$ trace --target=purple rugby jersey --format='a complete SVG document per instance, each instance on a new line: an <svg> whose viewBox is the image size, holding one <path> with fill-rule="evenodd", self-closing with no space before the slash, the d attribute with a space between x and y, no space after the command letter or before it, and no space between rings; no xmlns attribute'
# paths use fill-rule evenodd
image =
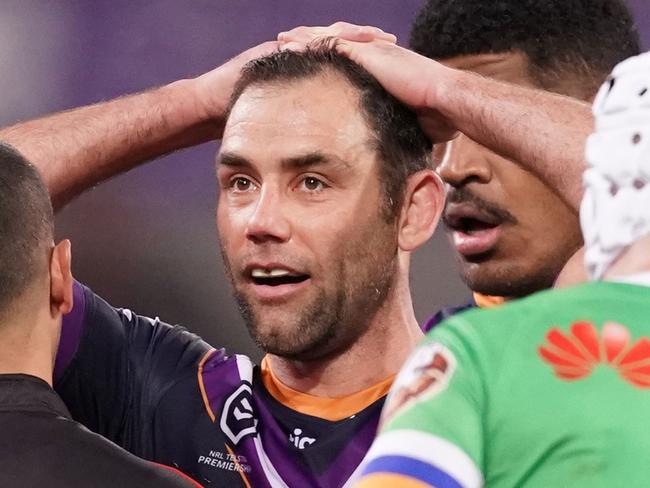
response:
<svg viewBox="0 0 650 488"><path fill-rule="evenodd" d="M55 373L55 387L66 403L75 419L141 457L178 468L207 487L346 487L351 485L350 480L374 439L384 396L350 417L333 421L297 412L277 401L264 387L260 369L244 355L226 355L225 350L215 350L197 336L182 328L137 315L125 309L115 309L82 285L75 283L75 305L73 311L65 316Z"/></svg>
<svg viewBox="0 0 650 488"><path fill-rule="evenodd" d="M445 320L452 316L478 306L473 296L472 299L466 303L461 305L444 307L426 320L421 326L421 328L425 334L431 331L435 327Z"/></svg>
<svg viewBox="0 0 650 488"><path fill-rule="evenodd" d="M505 303L505 299L502 297L484 295L474 292L470 300L462 305L445 307L441 309L435 314L427 319L421 326L421 328L425 334L429 332L435 327L443 321L454 315L471 309L476 307L485 308L491 308Z"/></svg>

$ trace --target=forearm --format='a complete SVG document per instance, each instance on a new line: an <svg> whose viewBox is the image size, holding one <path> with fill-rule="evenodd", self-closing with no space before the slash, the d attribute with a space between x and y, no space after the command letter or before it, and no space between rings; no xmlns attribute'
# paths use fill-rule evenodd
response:
<svg viewBox="0 0 650 488"><path fill-rule="evenodd" d="M593 131L593 119L589 106L576 100L545 92L504 83L468 72L451 69L437 62L386 41L356 42L338 38L336 44L337 50L365 68L392 94L418 112L423 129L436 141L448 140L458 131L502 156L515 161L539 177L575 209L579 209L582 193L581 181L585 164L584 149L587 136Z"/></svg>
<svg viewBox="0 0 650 488"><path fill-rule="evenodd" d="M183 80L156 89L107 102L76 109L17 124L0 131L0 139L13 145L38 167L51 194L55 207L60 207L90 186L151 159L175 150L204 142L220 135L223 121L208 115L195 98L193 92L195 80Z"/></svg>
<svg viewBox="0 0 650 488"><path fill-rule="evenodd" d="M585 145L587 136L593 131L593 117L589 105L580 101L547 92L503 83L467 72L449 71L449 80L434 92L436 99L428 103L442 113L459 130L472 139L507 158L516 161L548 184L577 212L582 196L582 176L585 166Z"/></svg>

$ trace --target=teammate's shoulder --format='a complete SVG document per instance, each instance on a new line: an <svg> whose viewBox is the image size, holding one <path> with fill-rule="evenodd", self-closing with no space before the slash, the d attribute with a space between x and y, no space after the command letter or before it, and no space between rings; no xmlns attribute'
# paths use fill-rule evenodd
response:
<svg viewBox="0 0 650 488"><path fill-rule="evenodd" d="M510 313L532 318L554 316L561 310L593 305L594 303L613 302L618 302L622 299L630 300L635 297L645 301L650 300L650 288L628 283L601 281L592 281L565 288L544 290L506 305L500 310L495 308L495 312L505 314Z"/></svg>
<svg viewBox="0 0 650 488"><path fill-rule="evenodd" d="M52 438L48 445L38 447L44 454L49 453L57 458L57 481L63 486L81 486L82 481L92 486L101 487L118 486L131 487L190 488L200 486L190 478L175 470L146 461L132 454L74 420L59 417L56 422L51 422L48 426L47 432Z"/></svg>
<svg viewBox="0 0 650 488"><path fill-rule="evenodd" d="M624 298L629 300L632 295L646 301L650 299L650 288L631 284L598 281L586 283L562 289L552 289L541 291L526 297L510 301L502 305L487 309L481 308L473 308L451 317L434 330L432 334L436 334L436 330L443 333L450 330L458 334L498 335L503 333L503 328L509 328L508 333L512 333L512 327L517 326L521 331L527 327L534 327L547 320L556 319L564 310L568 313L572 310L593 306L594 302L610 301L615 302Z"/></svg>
<svg viewBox="0 0 650 488"><path fill-rule="evenodd" d="M224 348L209 348L201 358L199 367L202 372L207 373L214 369L226 366L231 368L233 372L251 382L253 369L255 368L255 363L250 357L240 354L232 354Z"/></svg>
<svg viewBox="0 0 650 488"><path fill-rule="evenodd" d="M117 324L117 330L113 329L117 334L127 336L133 347L141 347L145 348L170 346L182 349L184 358L192 356L200 358L213 348L198 335L188 330L185 326L166 322L157 316L150 316L139 314L126 307L115 307L84 285L77 284L83 292L84 319L99 333L105 333L107 324Z"/></svg>
<svg viewBox="0 0 650 488"><path fill-rule="evenodd" d="M501 305L488 308L473 307L461 312L446 319L427 336L430 340L446 342L452 340L472 341L483 340L487 337L495 337L499 343L519 331L523 331L527 326L531 326L543 317L547 312L555 310L566 301L572 301L572 296L579 292L579 290L546 290L520 299L509 301Z"/></svg>
<svg viewBox="0 0 650 488"><path fill-rule="evenodd" d="M424 333L428 333L441 323L453 316L478 306L473 298L472 299L460 305L445 306L437 311L437 312L422 323L421 329Z"/></svg>
<svg viewBox="0 0 650 488"><path fill-rule="evenodd" d="M618 285L613 283L592 282L578 285L569 288L544 290L525 297L509 301L499 306L488 308L472 308L450 318L448 322L468 323L479 322L477 323L492 322L497 323L506 318L510 321L518 317L529 319L565 303L571 303L586 297L591 298L596 294L609 293Z"/></svg>

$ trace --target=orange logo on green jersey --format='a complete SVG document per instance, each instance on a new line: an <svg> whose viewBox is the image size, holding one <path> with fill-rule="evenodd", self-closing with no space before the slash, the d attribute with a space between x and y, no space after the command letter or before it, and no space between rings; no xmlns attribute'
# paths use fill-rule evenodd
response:
<svg viewBox="0 0 650 488"><path fill-rule="evenodd" d="M561 379L569 381L583 379L590 375L594 368L599 364L603 364L615 369L624 380L639 388L650 388L650 339L643 337L634 343L630 345L630 334L626 326L613 322L605 322L601 335L592 322L580 321L572 324L569 335L556 328L551 329L546 335L547 344L538 348L539 353L543 360L553 367L556 375Z"/></svg>
<svg viewBox="0 0 650 488"><path fill-rule="evenodd" d="M391 392L388 397L382 415L382 424L394 417L397 412L418 401L432 397L445 389L455 370L456 360L453 354L442 344L434 342L426 342L419 346L407 361L395 380Z"/></svg>

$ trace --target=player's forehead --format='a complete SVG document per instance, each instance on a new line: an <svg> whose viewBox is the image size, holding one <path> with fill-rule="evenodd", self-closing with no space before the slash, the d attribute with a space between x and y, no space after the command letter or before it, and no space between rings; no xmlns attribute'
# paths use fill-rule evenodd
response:
<svg viewBox="0 0 650 488"><path fill-rule="evenodd" d="M221 161L223 154L234 154L246 159L259 162L281 161L299 154L317 153L327 153L346 161L356 159L362 153L371 151L371 132L359 107L359 94L344 80L325 74L284 83L268 83L248 87L234 105L227 121L217 163Z"/></svg>

